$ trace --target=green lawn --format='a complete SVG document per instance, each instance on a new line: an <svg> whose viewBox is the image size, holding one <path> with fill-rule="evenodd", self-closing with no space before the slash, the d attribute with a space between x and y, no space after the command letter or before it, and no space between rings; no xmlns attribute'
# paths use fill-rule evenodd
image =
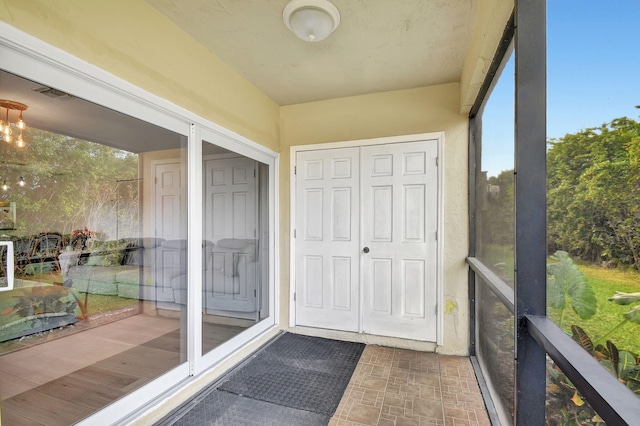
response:
<svg viewBox="0 0 640 426"><path fill-rule="evenodd" d="M628 292L640 292L640 273L613 269L607 269L593 266L579 265L579 268L591 285L596 295L598 305L596 314L588 320L582 320L569 308L565 314L563 329L570 332L570 328L572 324L580 325L595 342L623 320L623 314L629 310L630 306L618 305L607 300L617 291ZM606 339L611 341L621 350L627 350L640 356L640 325L627 323ZM559 311L550 308L548 313L550 318L557 322L559 318Z"/></svg>

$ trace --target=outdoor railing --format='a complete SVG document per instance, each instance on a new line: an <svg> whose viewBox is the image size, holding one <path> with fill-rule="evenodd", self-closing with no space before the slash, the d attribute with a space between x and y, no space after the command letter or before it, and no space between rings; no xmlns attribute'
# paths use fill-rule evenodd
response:
<svg viewBox="0 0 640 426"><path fill-rule="evenodd" d="M525 315L523 319L526 326L526 330L545 351L573 384L583 397L607 424L615 425L624 424L638 424L640 417L640 401L636 395L603 367L577 343L546 316L533 316ZM515 312L513 290L477 258L469 257L467 262L479 279L476 283L483 282L511 312Z"/></svg>

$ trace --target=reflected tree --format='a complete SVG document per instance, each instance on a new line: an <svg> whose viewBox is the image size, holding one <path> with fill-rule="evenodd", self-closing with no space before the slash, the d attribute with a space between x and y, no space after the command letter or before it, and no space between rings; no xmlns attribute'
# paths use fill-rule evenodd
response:
<svg viewBox="0 0 640 426"><path fill-rule="evenodd" d="M11 187L0 194L0 200L16 201L18 211L16 235L44 232L58 232L69 235L73 230L86 227L97 232L100 239L115 238L120 219L127 216L137 222L138 198L138 155L104 145L36 129L29 129L27 135L28 145L22 150L8 149L3 152L2 168L3 179L12 182ZM26 185L18 186L20 176L24 177Z"/></svg>

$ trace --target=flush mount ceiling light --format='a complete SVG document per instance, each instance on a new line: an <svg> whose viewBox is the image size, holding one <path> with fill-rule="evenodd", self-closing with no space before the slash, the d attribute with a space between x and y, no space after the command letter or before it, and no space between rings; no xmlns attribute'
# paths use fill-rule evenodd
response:
<svg viewBox="0 0 640 426"><path fill-rule="evenodd" d="M283 20L286 27L300 39L309 42L317 42L325 39L337 28L340 22L340 15L338 9L327 0L291 0L285 7L283 11Z"/></svg>

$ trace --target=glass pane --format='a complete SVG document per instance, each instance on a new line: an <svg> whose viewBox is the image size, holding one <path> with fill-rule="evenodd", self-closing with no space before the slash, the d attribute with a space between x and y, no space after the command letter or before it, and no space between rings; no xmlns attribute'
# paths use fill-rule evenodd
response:
<svg viewBox="0 0 640 426"><path fill-rule="evenodd" d="M27 127L21 131L17 125L19 111L9 107L8 116L13 140L0 150L0 172L5 185L0 192L0 201L12 207L12 220L3 220L0 240L14 241L16 286L13 291L0 293L0 390L3 423L61 425L73 424L186 361L186 303L176 291L186 273L186 137L91 103L52 88L0 71L0 97L28 105L22 114ZM27 144L22 148L16 142L20 136ZM8 112L0 109L5 125Z"/></svg>
<svg viewBox="0 0 640 426"><path fill-rule="evenodd" d="M269 233L268 222L268 166L249 158L228 151L214 144L203 142L203 190L204 194L203 213L205 239L203 243L203 316L202 351L206 353L250 326L269 316L268 307L269 293L268 246Z"/></svg>
<svg viewBox="0 0 640 426"><path fill-rule="evenodd" d="M611 0L604 9L597 3L574 0L548 1L548 48L547 65L548 89L547 220L548 280L548 316L563 330L581 342L605 368L613 371L612 362L617 353L636 365L640 351L640 317L632 315L640 303L637 298L622 296L610 300L617 292L640 293L640 171L638 160L640 156L640 86L637 81L640 70L640 54L637 47L637 18L640 14L640 3L621 0ZM590 407L582 406L573 386L553 375L548 388L548 416L582 424L598 424ZM640 386L627 369L619 369L620 381L640 395Z"/></svg>
<svg viewBox="0 0 640 426"><path fill-rule="evenodd" d="M476 225L477 257L510 285L513 286L514 272L514 157L514 61L511 55L499 77L481 114L481 156L476 183L477 214Z"/></svg>
<svg viewBox="0 0 640 426"><path fill-rule="evenodd" d="M577 390L574 384L549 360L547 369L546 424L550 426L575 425L605 425L604 421Z"/></svg>
<svg viewBox="0 0 640 426"><path fill-rule="evenodd" d="M494 404L503 424L513 424L515 387L514 376L515 367L514 340L514 317L483 281L478 280L476 284L476 344L477 356L483 372L484 377L487 382Z"/></svg>

